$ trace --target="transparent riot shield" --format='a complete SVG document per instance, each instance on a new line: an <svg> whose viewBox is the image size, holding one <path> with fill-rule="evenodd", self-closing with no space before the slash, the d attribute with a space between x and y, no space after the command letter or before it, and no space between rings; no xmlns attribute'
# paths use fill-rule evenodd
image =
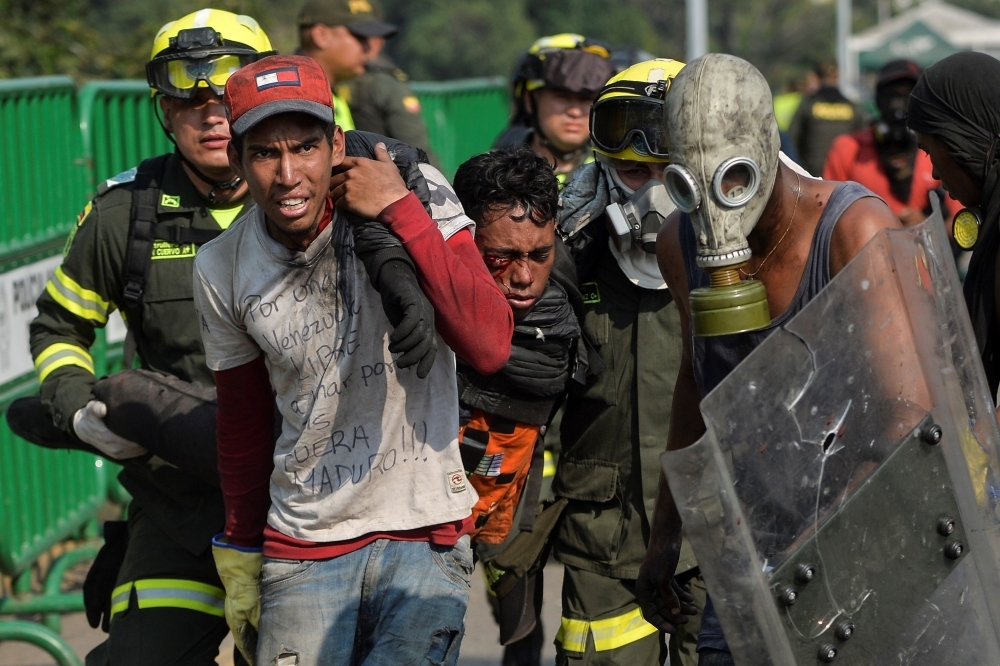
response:
<svg viewBox="0 0 1000 666"><path fill-rule="evenodd" d="M983 666L1000 664L1000 485L997 423L941 216L940 211L916 228L880 232L804 310L768 338L700 404L708 433L691 447L663 455L662 464L736 662L739 666L844 664Z"/></svg>

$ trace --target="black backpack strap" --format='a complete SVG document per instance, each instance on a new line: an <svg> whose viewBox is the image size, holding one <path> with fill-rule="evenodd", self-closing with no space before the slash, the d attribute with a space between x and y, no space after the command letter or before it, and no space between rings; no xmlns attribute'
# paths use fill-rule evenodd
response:
<svg viewBox="0 0 1000 666"><path fill-rule="evenodd" d="M153 238L159 240L165 240L177 244L192 244L201 245L210 241L216 238L223 233L223 229L197 229L189 227L183 227L175 225L155 225L153 231Z"/></svg>
<svg viewBox="0 0 1000 666"><path fill-rule="evenodd" d="M221 234L223 230L207 230L171 225L158 225L156 214L161 192L160 185L170 154L144 160L137 168L133 188L129 227L123 271L123 295L121 309L134 315L129 318L128 331L123 350L123 360L125 368L131 368L141 331L141 316L139 312L152 260L153 244L155 240L165 240L175 244L204 244Z"/></svg>
<svg viewBox="0 0 1000 666"><path fill-rule="evenodd" d="M160 193L160 186L168 155L164 155L145 160L138 166L133 189L129 228L123 272L123 291L122 308L132 310L138 308L145 288L151 261L153 242L155 238L156 214Z"/></svg>

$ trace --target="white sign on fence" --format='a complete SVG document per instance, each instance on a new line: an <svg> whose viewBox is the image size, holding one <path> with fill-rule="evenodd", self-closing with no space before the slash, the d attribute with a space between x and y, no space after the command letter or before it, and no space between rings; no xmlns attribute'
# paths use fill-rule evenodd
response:
<svg viewBox="0 0 1000 666"><path fill-rule="evenodd" d="M47 283L62 260L60 254L0 275L0 385L33 371L33 364L29 346L29 324L37 314L35 303Z"/></svg>

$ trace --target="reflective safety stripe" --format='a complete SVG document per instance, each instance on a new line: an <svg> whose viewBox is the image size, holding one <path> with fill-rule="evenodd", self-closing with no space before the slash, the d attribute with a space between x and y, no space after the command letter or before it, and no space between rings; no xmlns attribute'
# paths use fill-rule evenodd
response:
<svg viewBox="0 0 1000 666"><path fill-rule="evenodd" d="M119 612L126 610L128 606L130 594L134 583L129 582L115 588L112 592L110 618Z"/></svg>
<svg viewBox="0 0 1000 666"><path fill-rule="evenodd" d="M544 453L543 476L545 478L554 476L556 472L556 466L553 454L549 451L545 449Z"/></svg>
<svg viewBox="0 0 1000 666"><path fill-rule="evenodd" d="M71 365L81 367L94 375L95 371L93 359L87 350L79 346L66 343L55 343L45 348L35 360L34 364L36 373L40 381L44 381L49 374L58 368Z"/></svg>
<svg viewBox="0 0 1000 666"><path fill-rule="evenodd" d="M110 303L93 291L82 287L65 273L60 265L56 270L52 279L47 283L46 288L47 293L69 312L82 318L102 324L106 323L109 310L113 309Z"/></svg>
<svg viewBox="0 0 1000 666"><path fill-rule="evenodd" d="M565 616L559 624L559 631L556 632L556 642L560 644L568 652L578 652L582 654L587 651L587 634L590 630L590 623L585 620L573 620Z"/></svg>
<svg viewBox="0 0 1000 666"><path fill-rule="evenodd" d="M588 633L593 633L595 652L614 650L658 632L654 626L645 621L638 607L631 611L622 615L591 622L563 617L556 638L566 652L586 653Z"/></svg>
<svg viewBox="0 0 1000 666"><path fill-rule="evenodd" d="M658 631L654 626L645 621L639 608L635 608L633 611L619 616L600 620L596 620L591 623L591 630L594 636L595 650L599 652L616 649L633 642L637 641Z"/></svg>
<svg viewBox="0 0 1000 666"><path fill-rule="evenodd" d="M112 617L128 607L130 593L133 587L136 591L137 600L139 609L158 608L182 608L206 613L214 616L225 617L225 593L223 589L194 581L179 579L145 579L120 585L112 592Z"/></svg>

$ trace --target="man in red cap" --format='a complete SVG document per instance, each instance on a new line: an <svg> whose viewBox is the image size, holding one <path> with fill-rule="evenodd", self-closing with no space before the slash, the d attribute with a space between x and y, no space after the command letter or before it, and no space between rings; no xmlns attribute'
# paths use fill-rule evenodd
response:
<svg viewBox="0 0 1000 666"><path fill-rule="evenodd" d="M241 651L259 664L430 663L456 663L473 565L468 536L476 494L466 479L457 443L458 417L455 352L484 375L496 372L507 360L514 325L510 308L480 259L465 215L445 177L427 163L418 165L430 192L430 216L416 195L409 191L383 144L377 145L374 160L346 156L344 133L335 124L327 78L317 62L301 56L274 56L242 69L231 77L224 99L231 121L230 163L246 180L257 206L198 254L195 264L196 303L208 362L218 383L218 458L227 517L225 532L215 540L215 558L227 592L226 615ZM396 336L362 263L354 256L349 215L383 223L400 240L415 266L420 286L432 305L438 338L436 359L425 377L398 366L390 336ZM281 433L275 443L275 406L281 417Z"/></svg>

